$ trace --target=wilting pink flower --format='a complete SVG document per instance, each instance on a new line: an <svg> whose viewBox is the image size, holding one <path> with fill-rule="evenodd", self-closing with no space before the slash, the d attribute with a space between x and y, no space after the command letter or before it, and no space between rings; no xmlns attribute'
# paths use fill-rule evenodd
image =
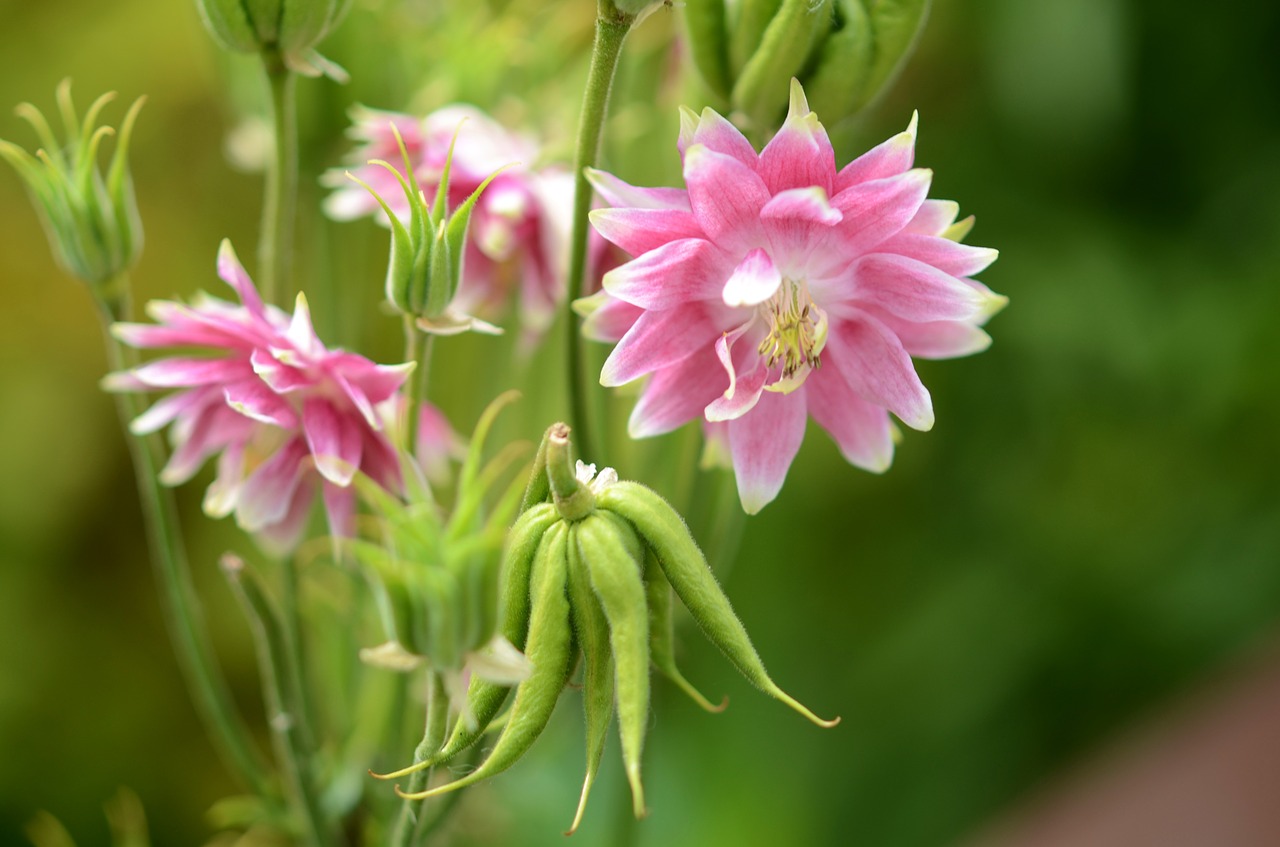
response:
<svg viewBox="0 0 1280 847"><path fill-rule="evenodd" d="M411 366L382 366L356 354L326 348L314 332L305 295L299 294L292 317L263 301L226 240L218 255L218 275L236 291L240 305L200 294L191 305L168 301L151 301L147 309L155 324L117 323L112 331L123 342L137 348L199 348L200 355L164 357L106 379L111 390L173 390L130 424L138 435L169 427L174 450L160 478L171 486L189 480L210 456L218 455L217 476L206 492L204 510L215 518L234 513L241 528L259 534L268 545L283 550L294 546L304 528L317 487L321 488L332 532L350 534L354 507L353 479L358 470L390 491L401 491L400 461L383 425Z"/></svg>
<svg viewBox="0 0 1280 847"><path fill-rule="evenodd" d="M439 109L421 120L403 114L367 109L357 110L351 134L362 144L351 156L360 165L349 170L379 194L401 218L408 220L408 203L395 177L383 167L365 163L380 158L404 173L403 159L391 128L393 123L401 135L420 186L430 201L438 187L451 143L457 133L450 174L449 207L456 208L494 172L506 167L484 190L472 215L462 275L452 306L461 313L496 316L516 288L519 292L521 320L526 328L537 333L548 325L563 294L563 265L572 196L572 180L565 172L532 170L540 152L530 140L511 132L474 107L457 104ZM335 170L325 177L336 190L324 204L328 214L339 221L383 213L368 191Z"/></svg>
<svg viewBox="0 0 1280 847"><path fill-rule="evenodd" d="M665 433L701 415L726 437L743 507L753 514L776 497L802 441L809 414L831 434L848 462L878 473L889 467L895 445L889 411L913 429L929 430L934 420L931 398L915 372L911 357L948 358L981 351L991 343L981 326L1006 300L971 278L996 259L996 251L958 243L971 221L955 223L957 204L926 199L932 172L913 168L916 123L838 171L827 134L794 81L786 124L759 154L731 124L713 110L685 114L679 141L687 190L636 188L606 173L591 173L596 190L612 207L591 213L595 229L636 258L604 276L605 297L591 298L584 331L598 339L619 341L603 367L601 383L610 387L651 375L629 419L633 438Z"/></svg>

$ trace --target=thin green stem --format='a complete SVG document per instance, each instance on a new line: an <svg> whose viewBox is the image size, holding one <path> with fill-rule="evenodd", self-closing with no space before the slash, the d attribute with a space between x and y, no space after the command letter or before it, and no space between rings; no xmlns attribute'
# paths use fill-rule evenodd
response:
<svg viewBox="0 0 1280 847"><path fill-rule="evenodd" d="M597 457L587 406L587 376L584 371L584 341L579 330L577 318L571 308L572 300L585 295L588 223L592 192L584 171L597 164L608 106L608 100L624 41L634 21L634 17L615 12L608 16L603 9L597 20L590 64L579 125L574 165L575 185L568 282L566 287L565 324L568 335L566 366L571 408L571 421L581 456Z"/></svg>
<svg viewBox="0 0 1280 847"><path fill-rule="evenodd" d="M223 569L252 629L260 667L265 704L277 754L306 843L313 845L330 845L338 843L333 828L326 820L320 806L313 767L314 751L301 715L300 675L286 623L266 594L261 583L238 558L228 556L223 559Z"/></svg>
<svg viewBox="0 0 1280 847"><path fill-rule="evenodd" d="M263 51L262 58L269 88L274 150L266 175L259 245L259 280L265 301L278 304L288 300L293 294L291 279L294 222L297 198L298 156L296 105L296 75L285 66L278 50Z"/></svg>
<svg viewBox="0 0 1280 847"><path fill-rule="evenodd" d="M427 672L427 700L425 724L423 738L415 750L413 764L427 760L438 752L444 744L448 722L449 703L443 680L434 672ZM417 842L420 828L425 817L420 815L422 801L405 800L388 847L407 847ZM407 794L419 792L425 789L432 769L428 768L416 772L411 776Z"/></svg>
<svg viewBox="0 0 1280 847"><path fill-rule="evenodd" d="M434 343L434 336L418 330L411 315L405 315L404 326L406 346L405 361L416 363L415 372L410 375L406 388L406 407L402 447L409 456L414 456L416 448L417 432L422 402L426 399L426 392Z"/></svg>
<svg viewBox="0 0 1280 847"><path fill-rule="evenodd" d="M209 729L214 745L235 776L255 793L266 798L275 794L269 769L237 709L212 648L181 535L176 505L171 491L160 484L157 473L164 453L158 436L136 437L128 434L128 425L142 410L140 399L132 393L117 393L115 401L135 471L148 542L164 618L177 659L196 709ZM130 317L127 294L108 300L96 299L102 321L110 370L121 372L136 362L132 353L109 334L110 323ZM108 290L128 290L124 282Z"/></svg>

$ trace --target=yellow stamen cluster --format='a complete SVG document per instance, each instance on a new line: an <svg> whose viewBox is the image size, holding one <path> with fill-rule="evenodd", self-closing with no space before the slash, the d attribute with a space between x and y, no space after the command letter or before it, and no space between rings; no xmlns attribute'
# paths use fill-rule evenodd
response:
<svg viewBox="0 0 1280 847"><path fill-rule="evenodd" d="M783 378L791 378L803 365L815 369L820 366L819 343L816 321L816 308L804 283L785 279L772 299L760 307L769 324L770 330L758 346L759 355L766 357L766 365L771 368L782 362Z"/></svg>

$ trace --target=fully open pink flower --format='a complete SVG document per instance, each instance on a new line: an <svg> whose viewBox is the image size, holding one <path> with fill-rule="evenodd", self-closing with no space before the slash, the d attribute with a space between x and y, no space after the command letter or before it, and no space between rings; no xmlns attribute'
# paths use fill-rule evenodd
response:
<svg viewBox="0 0 1280 847"><path fill-rule="evenodd" d="M174 450L160 478L172 486L189 480L208 458L218 454L218 472L204 499L205 512L217 517L234 513L240 526L282 551L295 545L303 529L318 486L322 491L332 532L350 534L354 506L353 478L359 470L390 491L401 491L400 460L382 425L411 366L382 366L356 354L326 348L314 332L305 295L299 294L292 317L263 301L226 240L218 256L218 275L237 292L239 305L201 294L191 305L168 301L149 302L148 312L156 324L117 323L112 330L121 341L137 348L198 348L202 353L155 360L129 371L110 375L105 384L112 390L173 390L132 422L131 429L140 435L169 426Z"/></svg>
<svg viewBox="0 0 1280 847"><path fill-rule="evenodd" d="M350 171L382 196L397 215L408 220L408 203L393 174L366 161L381 158L403 173L403 161L391 127L393 123L402 137L421 188L430 200L438 187L451 142L457 132L450 174L449 207L456 208L494 172L506 167L484 190L472 215L462 277L452 305L460 312L495 317L515 290L519 291L521 319L526 328L538 333L548 325L563 294L563 261L568 239L568 210L572 202L572 179L565 172L532 170L540 151L530 140L511 132L474 107L457 104L439 109L421 120L400 113L363 109L356 111L352 135L363 144L351 157L360 164ZM336 171L325 178L337 190L326 200L326 212L339 221L383 213L368 191Z"/></svg>
<svg viewBox="0 0 1280 847"><path fill-rule="evenodd" d="M596 298L583 330L596 339L618 341L601 374L602 385L615 386L649 375L628 427L635 438L667 432L698 416L724 426L743 507L752 514L777 497L811 416L832 435L848 462L879 473L891 464L895 435L890 412L915 430L933 426L932 399L915 372L911 357L948 358L981 351L991 343L981 326L1006 300L971 278L996 259L996 251L958 243L972 221L956 222L957 204L926 199L932 173L913 166L916 123L838 171L827 134L808 106L798 82L793 82L787 123L759 154L729 122L710 109L684 115L679 142L687 190L637 188L600 171L590 174L598 192L612 207L591 213L595 229L636 258L604 276L605 298Z"/></svg>

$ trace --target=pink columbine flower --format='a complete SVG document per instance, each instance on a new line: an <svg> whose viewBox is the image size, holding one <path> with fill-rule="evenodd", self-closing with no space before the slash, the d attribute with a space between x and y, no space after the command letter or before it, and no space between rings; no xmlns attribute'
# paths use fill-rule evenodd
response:
<svg viewBox="0 0 1280 847"><path fill-rule="evenodd" d="M429 201L438 186L451 143L457 133L449 181L449 207L456 208L494 172L506 168L484 190L472 215L462 277L452 305L459 312L493 317L500 312L514 289L519 290L521 319L526 329L538 333L547 327L563 294L563 257L567 249L569 208L572 200L572 179L557 171L535 171L530 167L540 154L534 142L510 131L473 106L453 105L437 110L421 120L405 114L361 108L355 111L351 135L362 144L351 157L360 164L349 171L383 197L397 214L407 221L408 203L394 176L383 167L365 164L374 158L388 162L403 174L402 158L391 125L401 133L419 184ZM345 171L332 171L325 181L337 189L324 204L328 216L340 220L383 214L369 191L345 177Z"/></svg>
<svg viewBox="0 0 1280 847"><path fill-rule="evenodd" d="M913 168L916 123L837 171L832 145L794 80L786 124L759 154L730 123L711 109L683 115L679 144L687 189L637 188L603 172L590 173L597 191L611 207L591 213L597 231L636 258L604 276L605 294L585 304L587 335L619 342L604 365L600 382L613 387L649 375L628 425L632 437L656 436L702 416L727 443L744 509L753 514L776 497L802 441L809 414L832 435L848 462L877 473L888 469L896 436L889 412L914 429L929 430L935 421L930 397L915 371L911 357L946 358L979 352L991 343L981 325L1007 301L972 278L996 259L997 251L960 244L972 221L956 222L957 204L926 199L932 172Z"/></svg>
<svg viewBox="0 0 1280 847"><path fill-rule="evenodd" d="M131 423L131 431L141 435L169 426L174 452L160 476L165 484L176 485L189 480L210 456L218 455L217 476L206 492L203 509L214 518L234 513L241 528L259 535L269 547L283 551L295 546L303 530L318 486L322 491L331 531L350 535L354 510L353 477L360 471L390 491L402 490L400 462L383 424L412 365L382 366L356 354L326 348L314 332L305 295L299 293L292 317L263 301L226 240L218 253L218 274L238 295L240 305L200 294L191 305L153 300L146 309L156 324L116 323L111 330L122 342L137 348L198 348L201 353L159 359L106 379L110 390L173 390Z"/></svg>

